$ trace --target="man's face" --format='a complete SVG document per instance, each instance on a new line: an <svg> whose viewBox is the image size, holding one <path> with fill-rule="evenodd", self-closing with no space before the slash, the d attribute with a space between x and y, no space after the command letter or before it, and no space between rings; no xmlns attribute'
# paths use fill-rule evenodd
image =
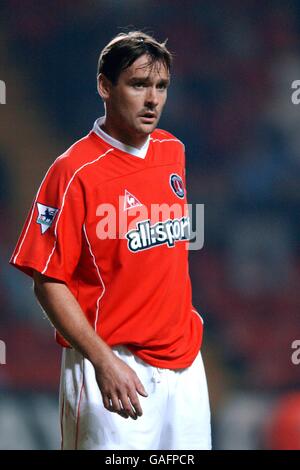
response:
<svg viewBox="0 0 300 470"><path fill-rule="evenodd" d="M167 97L167 89L169 82L169 73L163 63L159 62L149 65L149 58L146 54L137 59L130 67L121 72L116 85L113 85L109 82L108 94L105 98L108 122L113 126L113 130L124 143L128 143L134 146L142 143L151 132L156 128Z"/></svg>

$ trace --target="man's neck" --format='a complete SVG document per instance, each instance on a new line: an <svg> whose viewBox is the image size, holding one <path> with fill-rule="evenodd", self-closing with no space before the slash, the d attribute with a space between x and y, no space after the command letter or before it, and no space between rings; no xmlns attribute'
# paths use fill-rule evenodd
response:
<svg viewBox="0 0 300 470"><path fill-rule="evenodd" d="M126 145L128 145L135 148L140 149L145 145L148 139L148 135L138 135L133 138L131 136L124 132L116 130L116 126L109 122L109 121L106 117L105 120L101 126L101 129L107 134L113 138Z"/></svg>

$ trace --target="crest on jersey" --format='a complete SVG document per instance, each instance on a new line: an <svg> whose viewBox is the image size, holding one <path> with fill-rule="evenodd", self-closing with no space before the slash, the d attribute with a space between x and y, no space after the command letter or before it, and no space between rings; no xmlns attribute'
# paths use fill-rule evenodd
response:
<svg viewBox="0 0 300 470"><path fill-rule="evenodd" d="M174 193L180 198L184 198L184 187L182 179L179 175L175 174L171 174L169 179L170 185Z"/></svg>
<svg viewBox="0 0 300 470"><path fill-rule="evenodd" d="M38 216L36 221L41 227L41 233L44 234L52 224L59 209L48 206L45 205L37 202Z"/></svg>
<svg viewBox="0 0 300 470"><path fill-rule="evenodd" d="M123 210L125 211L135 207L142 206L142 205L138 199L135 196L125 189L124 198L124 203Z"/></svg>

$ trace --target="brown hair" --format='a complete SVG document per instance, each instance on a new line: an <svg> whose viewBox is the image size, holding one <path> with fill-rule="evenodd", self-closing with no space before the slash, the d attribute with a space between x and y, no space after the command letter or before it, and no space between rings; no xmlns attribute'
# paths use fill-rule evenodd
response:
<svg viewBox="0 0 300 470"><path fill-rule="evenodd" d="M166 67L168 71L170 71L172 60L172 55L166 47L166 42L160 43L151 36L140 31L132 31L128 33L120 33L107 44L101 52L98 61L97 78L101 72L115 85L117 82L121 72L132 65L132 63L140 57L145 54L149 57L149 66L153 65L157 62L162 62Z"/></svg>

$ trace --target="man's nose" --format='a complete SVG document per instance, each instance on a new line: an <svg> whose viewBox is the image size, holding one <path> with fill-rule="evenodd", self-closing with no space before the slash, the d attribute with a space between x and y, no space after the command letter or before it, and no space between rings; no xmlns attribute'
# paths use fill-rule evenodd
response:
<svg viewBox="0 0 300 470"><path fill-rule="evenodd" d="M155 87L148 87L145 101L148 106L150 106L154 107L158 105L158 93Z"/></svg>

